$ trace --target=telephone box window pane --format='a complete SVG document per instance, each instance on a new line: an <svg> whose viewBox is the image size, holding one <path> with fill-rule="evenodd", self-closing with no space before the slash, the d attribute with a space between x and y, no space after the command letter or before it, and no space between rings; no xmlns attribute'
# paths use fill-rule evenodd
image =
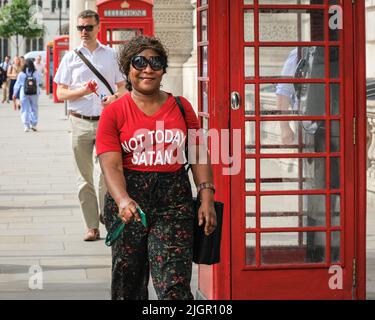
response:
<svg viewBox="0 0 375 320"><path fill-rule="evenodd" d="M253 78L255 74L254 69L254 48L252 47L245 47L244 53L245 57L244 61L245 63L245 77L249 77Z"/></svg>
<svg viewBox="0 0 375 320"><path fill-rule="evenodd" d="M256 189L255 170L255 160L253 159L246 159L246 169L245 167L246 173L246 191L255 191Z"/></svg>
<svg viewBox="0 0 375 320"><path fill-rule="evenodd" d="M331 129L330 127L331 132L330 145L331 152L340 152L340 121L331 121Z"/></svg>
<svg viewBox="0 0 375 320"><path fill-rule="evenodd" d="M125 42L130 40L135 36L142 34L141 30L137 29L112 29L112 41L118 41Z"/></svg>
<svg viewBox="0 0 375 320"><path fill-rule="evenodd" d="M247 5L253 5L253 0L244 0L244 4Z"/></svg>
<svg viewBox="0 0 375 320"><path fill-rule="evenodd" d="M309 158L295 159L280 158L276 159L261 159L261 191L298 190L322 190L326 189L326 162L325 158Z"/></svg>
<svg viewBox="0 0 375 320"><path fill-rule="evenodd" d="M200 47L201 53L201 76L205 78L208 77L208 47L206 46L202 46L204 47Z"/></svg>
<svg viewBox="0 0 375 320"><path fill-rule="evenodd" d="M338 84L331 84L330 87L330 105L331 115L339 115L340 113L340 85Z"/></svg>
<svg viewBox="0 0 375 320"><path fill-rule="evenodd" d="M255 134L256 136L255 129L255 122L246 122L245 125L245 144L246 154L254 154L255 152Z"/></svg>
<svg viewBox="0 0 375 320"><path fill-rule="evenodd" d="M209 119L207 117L203 117L202 120L202 128L204 131L208 131L209 129Z"/></svg>
<svg viewBox="0 0 375 320"><path fill-rule="evenodd" d="M200 41L204 42L208 40L207 25L207 10L203 11L202 10L200 14L201 16L201 24L200 29L201 27L201 37Z"/></svg>
<svg viewBox="0 0 375 320"><path fill-rule="evenodd" d="M286 196L265 196L261 197L261 228L286 228L307 227L311 227L315 226L324 227L326 226L326 197L323 195L290 195Z"/></svg>
<svg viewBox="0 0 375 320"><path fill-rule="evenodd" d="M257 235L248 233L247 235L246 233L246 265L255 265L256 261L256 236Z"/></svg>
<svg viewBox="0 0 375 320"><path fill-rule="evenodd" d="M318 116L324 116L326 113L326 95L325 84L315 83L279 83L277 84L264 84L260 85L260 102L261 114L267 116L283 115Z"/></svg>
<svg viewBox="0 0 375 320"><path fill-rule="evenodd" d="M259 19L260 41L275 41L279 42L296 41L324 41L324 10L291 10L287 9L283 10L277 9L260 9Z"/></svg>
<svg viewBox="0 0 375 320"><path fill-rule="evenodd" d="M248 229L257 227L256 226L256 197L252 196L247 196L246 199L246 228Z"/></svg>
<svg viewBox="0 0 375 320"><path fill-rule="evenodd" d="M253 42L254 40L254 15L253 10L245 10L244 15L244 41L247 42Z"/></svg>
<svg viewBox="0 0 375 320"><path fill-rule="evenodd" d="M208 139L209 123L209 119L205 117L204 118L203 116L202 121L203 138L205 146L208 146Z"/></svg>
<svg viewBox="0 0 375 320"><path fill-rule="evenodd" d="M340 195L331 195L331 226L341 226L341 212Z"/></svg>
<svg viewBox="0 0 375 320"><path fill-rule="evenodd" d="M202 107L202 112L207 113L209 112L208 103L208 86L207 82L201 82L201 89Z"/></svg>
<svg viewBox="0 0 375 320"><path fill-rule="evenodd" d="M326 258L326 232L288 232L286 233L265 233L261 235L261 263L264 265L294 264L313 263L324 263Z"/></svg>
<svg viewBox="0 0 375 320"><path fill-rule="evenodd" d="M286 153L322 153L326 152L325 121L265 121L261 123L261 152L265 154Z"/></svg>
<svg viewBox="0 0 375 320"><path fill-rule="evenodd" d="M245 115L247 116L251 116L255 115L255 85L251 84L246 84L245 87Z"/></svg>
<svg viewBox="0 0 375 320"><path fill-rule="evenodd" d="M340 261L341 242L341 232L337 231L331 233L331 263L339 263Z"/></svg>
<svg viewBox="0 0 375 320"><path fill-rule="evenodd" d="M293 47L260 47L260 77L286 78L307 79L325 79L325 47L301 47L297 48Z"/></svg>
<svg viewBox="0 0 375 320"><path fill-rule="evenodd" d="M340 158L331 158L330 171L331 171L330 178L330 185L331 189L340 189Z"/></svg>
<svg viewBox="0 0 375 320"><path fill-rule="evenodd" d="M201 6L207 5L208 4L208 0L201 0Z"/></svg>
<svg viewBox="0 0 375 320"><path fill-rule="evenodd" d="M340 77L340 62L339 64L340 56L339 58L340 54L339 47L330 47L330 78L336 79Z"/></svg>

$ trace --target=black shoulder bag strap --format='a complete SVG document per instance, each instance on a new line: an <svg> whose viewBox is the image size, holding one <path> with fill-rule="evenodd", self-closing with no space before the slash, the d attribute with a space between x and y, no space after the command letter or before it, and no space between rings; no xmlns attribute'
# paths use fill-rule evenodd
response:
<svg viewBox="0 0 375 320"><path fill-rule="evenodd" d="M112 88L108 82L100 73L91 63L82 53L82 52L76 49L74 51L87 66L102 82L108 89L111 94L114 95L114 92Z"/></svg>
<svg viewBox="0 0 375 320"><path fill-rule="evenodd" d="M186 115L185 110L181 101L180 97L175 97L176 102L182 114L186 124L187 132L185 144L185 153L186 161L185 165L186 171L189 171L191 168L191 164L189 164L188 153L188 125L186 121Z"/></svg>

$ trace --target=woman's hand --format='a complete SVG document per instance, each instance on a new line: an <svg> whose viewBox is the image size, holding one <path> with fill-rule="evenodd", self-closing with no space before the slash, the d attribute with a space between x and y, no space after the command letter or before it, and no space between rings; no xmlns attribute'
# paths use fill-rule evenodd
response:
<svg viewBox="0 0 375 320"><path fill-rule="evenodd" d="M205 233L207 236L211 234L216 229L217 223L216 214L214 206L214 202L212 198L208 200L203 200L201 201L201 205L198 212L198 216L199 226L201 226L204 222L205 220L205 225L204 229Z"/></svg>
<svg viewBox="0 0 375 320"><path fill-rule="evenodd" d="M119 216L124 223L127 224L133 221L134 218L138 223L139 221L140 223L141 219L136 209L138 205L134 200L129 197L130 198L125 198L121 200L120 201L118 205L119 211Z"/></svg>

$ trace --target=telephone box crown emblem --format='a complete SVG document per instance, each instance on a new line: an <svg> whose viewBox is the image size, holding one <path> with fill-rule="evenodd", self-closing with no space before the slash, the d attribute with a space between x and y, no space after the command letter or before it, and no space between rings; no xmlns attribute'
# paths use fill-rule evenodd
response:
<svg viewBox="0 0 375 320"><path fill-rule="evenodd" d="M130 7L130 5L127 1L123 1L121 4L121 8L124 9L126 9Z"/></svg>

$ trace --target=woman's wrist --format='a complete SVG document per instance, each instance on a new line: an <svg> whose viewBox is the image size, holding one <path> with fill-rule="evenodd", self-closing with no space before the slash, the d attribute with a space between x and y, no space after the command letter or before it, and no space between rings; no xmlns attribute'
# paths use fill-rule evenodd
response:
<svg viewBox="0 0 375 320"><path fill-rule="evenodd" d="M128 194L124 195L123 195L116 199L115 201L119 208L120 207L124 207L132 200Z"/></svg>
<svg viewBox="0 0 375 320"><path fill-rule="evenodd" d="M213 190L209 189L202 189L199 194L199 195L201 202L213 202L214 200L214 194Z"/></svg>

